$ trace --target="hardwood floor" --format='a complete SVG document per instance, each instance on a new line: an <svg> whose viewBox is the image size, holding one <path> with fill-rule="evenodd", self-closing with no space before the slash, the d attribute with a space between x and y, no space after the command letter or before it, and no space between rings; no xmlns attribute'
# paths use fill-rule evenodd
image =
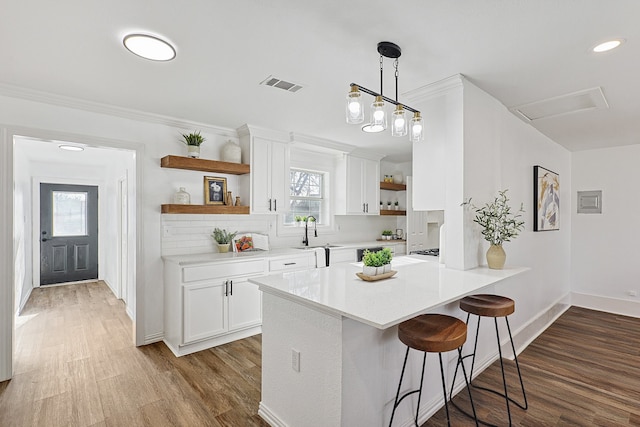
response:
<svg viewBox="0 0 640 427"><path fill-rule="evenodd" d="M103 282L93 283L35 289L16 325L16 351L13 380L0 383L0 425L4 427L49 426L267 426L256 414L260 397L261 365L261 340L258 336L177 359L162 342L138 348L133 345L131 320L125 314L123 303L116 299Z"/></svg>
<svg viewBox="0 0 640 427"><path fill-rule="evenodd" d="M529 409L524 411L511 404L513 425L524 426L640 426L640 319L572 307L528 347L518 358L522 372L529 405ZM475 406L481 419L500 426L508 425L508 421L504 399L485 392L472 389ZM497 361L479 376L475 384L500 389L502 381L499 365ZM446 416L443 408L422 426L437 426L446 425ZM452 409L452 426L474 426L473 422ZM509 362L507 380L509 384L519 384L514 364ZM467 395L461 392L453 400L464 408L470 408ZM517 392L519 388L509 387L509 395L522 403L522 397Z"/></svg>
<svg viewBox="0 0 640 427"><path fill-rule="evenodd" d="M124 312L123 304L113 296L104 283L96 283L35 289L17 324L14 378L0 384L0 423L2 427L51 426L267 426L256 414L260 397L261 341L259 336L178 358L162 343L137 348L133 346L131 322ZM640 319L618 316L573 307L569 310L523 352L519 358L529 402L528 412L512 406L513 424L519 426L640 426ZM474 399L480 418L498 425L507 425L503 400L485 392L474 391ZM501 386L500 366L496 363L476 378L477 384ZM452 426L475 425L452 408ZM443 410L432 417L424 426L447 425ZM508 380L517 381L513 366L508 365ZM454 399L462 406L468 405L463 392Z"/></svg>

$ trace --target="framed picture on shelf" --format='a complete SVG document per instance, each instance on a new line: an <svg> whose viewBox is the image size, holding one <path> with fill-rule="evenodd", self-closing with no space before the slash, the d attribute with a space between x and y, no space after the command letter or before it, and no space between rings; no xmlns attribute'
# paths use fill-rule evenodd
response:
<svg viewBox="0 0 640 427"><path fill-rule="evenodd" d="M559 230L560 197L559 178L558 174L540 166L534 166L534 231L544 231Z"/></svg>
<svg viewBox="0 0 640 427"><path fill-rule="evenodd" d="M205 205L224 205L225 196L227 193L227 179L223 177L218 177L204 176L204 197Z"/></svg>

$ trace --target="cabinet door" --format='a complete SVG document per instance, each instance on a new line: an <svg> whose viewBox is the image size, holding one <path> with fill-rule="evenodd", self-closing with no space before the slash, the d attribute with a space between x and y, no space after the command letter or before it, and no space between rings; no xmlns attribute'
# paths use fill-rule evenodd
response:
<svg viewBox="0 0 640 427"><path fill-rule="evenodd" d="M347 171L346 176L346 193L347 197L346 204L346 214L356 214L361 215L366 213L366 206L363 197L363 185L364 163L364 159L356 157L348 156L346 164Z"/></svg>
<svg viewBox="0 0 640 427"><path fill-rule="evenodd" d="M370 215L379 215L379 184L380 180L379 173L379 162L373 160L363 159L362 177L363 199L365 206L366 213Z"/></svg>
<svg viewBox="0 0 640 427"><path fill-rule="evenodd" d="M262 309L261 302L261 292L255 284L248 282L248 278L230 279L230 292L228 298L229 320L229 331L233 331L261 324Z"/></svg>
<svg viewBox="0 0 640 427"><path fill-rule="evenodd" d="M271 142L271 167L270 171L271 185L271 196L273 207L273 212L278 213L284 213L290 210L289 202L290 197L289 180L290 172L289 147L286 143Z"/></svg>
<svg viewBox="0 0 640 427"><path fill-rule="evenodd" d="M203 284L183 286L183 344L184 344L208 338L224 333L228 330L226 306L225 301L225 282L221 280L213 283L211 282Z"/></svg>
<svg viewBox="0 0 640 427"><path fill-rule="evenodd" d="M271 213L269 201L271 198L270 186L271 188L270 167L270 141L261 138L255 137L251 146L251 211L254 213Z"/></svg>

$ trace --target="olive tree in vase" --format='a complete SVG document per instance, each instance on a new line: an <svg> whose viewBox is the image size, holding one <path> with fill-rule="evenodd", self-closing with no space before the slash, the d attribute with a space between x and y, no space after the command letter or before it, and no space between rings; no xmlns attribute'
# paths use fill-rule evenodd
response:
<svg viewBox="0 0 640 427"><path fill-rule="evenodd" d="M475 211L475 217L473 221L479 224L482 228L482 234L485 240L489 242L490 246L486 254L487 263L489 268L494 269L503 269L506 259L506 254L502 246L504 242L509 242L513 238L517 237L519 233L523 229L524 223L521 218L524 211L522 203L517 213L512 213L508 202L509 200L506 195L507 190L498 191L498 195L492 203L487 203L483 206L479 208L471 204L471 199L463 203L463 205L469 204Z"/></svg>

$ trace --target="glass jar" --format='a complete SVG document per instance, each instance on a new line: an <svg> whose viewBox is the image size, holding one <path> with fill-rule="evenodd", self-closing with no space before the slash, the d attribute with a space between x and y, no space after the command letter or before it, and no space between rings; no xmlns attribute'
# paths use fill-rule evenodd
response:
<svg viewBox="0 0 640 427"><path fill-rule="evenodd" d="M175 193L174 198L174 204L190 204L190 194L186 191L184 187L180 187L179 189L180 190Z"/></svg>

